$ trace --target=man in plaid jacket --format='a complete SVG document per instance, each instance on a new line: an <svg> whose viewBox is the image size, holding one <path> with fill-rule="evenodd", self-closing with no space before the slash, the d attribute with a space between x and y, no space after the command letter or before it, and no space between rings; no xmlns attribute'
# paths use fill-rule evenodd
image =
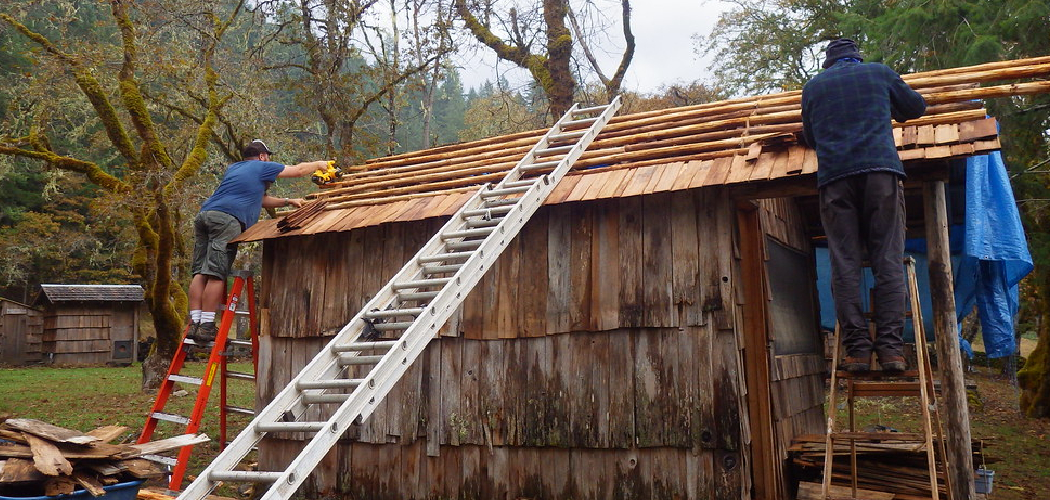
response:
<svg viewBox="0 0 1050 500"><path fill-rule="evenodd" d="M890 68L879 63L864 63L855 42L847 38L831 41L826 50L825 70L806 83L802 95L802 117L806 141L817 153L820 209L831 258L832 292L846 356L843 369L850 371L867 371L873 349L883 370L900 371L906 369L902 337L906 298L903 259L905 218L902 180L905 176L892 133L891 119L901 122L923 116L926 102ZM872 343L862 305L860 285L865 254L870 262L875 281L873 306L877 337Z"/></svg>

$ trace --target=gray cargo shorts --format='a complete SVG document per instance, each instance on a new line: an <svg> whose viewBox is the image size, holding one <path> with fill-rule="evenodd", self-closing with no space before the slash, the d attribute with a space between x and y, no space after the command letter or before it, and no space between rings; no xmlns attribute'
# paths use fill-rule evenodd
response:
<svg viewBox="0 0 1050 500"><path fill-rule="evenodd" d="M195 241L193 253L192 275L203 274L221 279L225 279L229 274L237 253L237 244L228 242L243 232L241 224L237 218L224 212L208 210L198 213L194 221L194 227Z"/></svg>

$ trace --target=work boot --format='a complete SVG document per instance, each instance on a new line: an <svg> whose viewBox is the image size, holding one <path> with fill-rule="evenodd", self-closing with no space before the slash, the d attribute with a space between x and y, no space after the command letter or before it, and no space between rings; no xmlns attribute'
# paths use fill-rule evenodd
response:
<svg viewBox="0 0 1050 500"><path fill-rule="evenodd" d="M201 343L213 342L217 333L217 327L214 322L205 322L199 324L194 340Z"/></svg>
<svg viewBox="0 0 1050 500"><path fill-rule="evenodd" d="M870 371L870 354L866 355L854 357L847 355L840 367L842 369L850 373Z"/></svg>
<svg viewBox="0 0 1050 500"><path fill-rule="evenodd" d="M196 336L199 325L200 324L192 321L188 327L187 332L185 338L192 340L196 340Z"/></svg>
<svg viewBox="0 0 1050 500"><path fill-rule="evenodd" d="M890 372L902 372L906 370L907 366L906 359L902 356L879 356L879 363L883 371Z"/></svg>

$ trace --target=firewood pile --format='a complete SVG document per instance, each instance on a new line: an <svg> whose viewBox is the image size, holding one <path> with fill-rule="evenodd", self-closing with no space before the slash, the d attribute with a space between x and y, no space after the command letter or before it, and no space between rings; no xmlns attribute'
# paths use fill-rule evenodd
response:
<svg viewBox="0 0 1050 500"><path fill-rule="evenodd" d="M598 171L640 167L648 165L754 155L763 145L780 147L797 141L801 131L801 90L763 96L739 98L699 105L615 116L574 166L574 170ZM349 173L323 191L308 197L328 200L326 210L384 203L417 197L470 191L485 183L498 181L516 164L547 130L535 130L370 160L349 169ZM1050 92L1050 56L903 75L904 80L924 96L929 107L924 117L901 124L894 123L898 135L906 127L905 135L916 127L975 122L987 117L981 99L1044 93ZM991 85L1005 81L1038 79L1042 80Z"/></svg>
<svg viewBox="0 0 1050 500"><path fill-rule="evenodd" d="M857 455L857 466L856 470L858 489L873 492L867 496L874 498L892 498L898 500L915 500L932 498L926 452L921 443L894 441L887 439L880 442L858 441L856 445ZM819 498L825 459L825 434L808 434L796 437L789 449L793 464L800 468L800 477L812 480L803 482L798 499ZM852 468L850 464L850 445L848 441L835 441L834 462L832 469L832 484L835 490L847 498L852 492ZM979 442L974 442L973 463L985 463L986 459L982 455ZM939 477L940 498L946 498L945 478Z"/></svg>
<svg viewBox="0 0 1050 500"><path fill-rule="evenodd" d="M120 426L105 426L83 433L31 419L11 418L0 423L0 497L50 496L71 493L78 489L87 490L93 497L105 494L103 487L123 482L162 476L166 474L152 462L141 457L207 441L207 435L181 435L173 438L141 444L109 444L125 434L128 428Z"/></svg>

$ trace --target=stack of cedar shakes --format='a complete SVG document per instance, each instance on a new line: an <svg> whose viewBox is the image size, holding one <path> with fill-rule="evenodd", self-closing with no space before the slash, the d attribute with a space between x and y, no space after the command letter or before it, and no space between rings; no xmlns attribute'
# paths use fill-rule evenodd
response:
<svg viewBox="0 0 1050 500"><path fill-rule="evenodd" d="M585 198L601 198L603 184L619 181L605 192L610 197L619 196L629 187L624 170L640 170L647 166L675 164L675 178L692 186L741 184L815 172L816 160L812 150L797 144L801 129L801 90L614 117L574 166L576 181L571 174L561 183L573 185L604 171L609 179L587 181L592 192ZM981 99L1050 92L1050 80L980 86L1005 81L1044 78L1050 75L1050 56L905 75L903 79L924 96L929 107L924 117L893 125L901 160L929 160L970 155L999 148L994 120L988 119ZM338 182L311 197L327 200L327 210L379 204L473 191L479 185L500 180L536 142L546 130L537 130L370 160L354 168ZM661 182L650 177L647 182Z"/></svg>
<svg viewBox="0 0 1050 500"><path fill-rule="evenodd" d="M102 487L124 482L166 475L150 461L140 457L207 441L207 435L183 435L151 443L127 445L108 443L127 433L127 427L113 426L101 427L85 433L59 427L31 419L7 419L0 426L0 497L50 496L70 493L81 488L98 497L106 492Z"/></svg>
<svg viewBox="0 0 1050 500"><path fill-rule="evenodd" d="M926 452L921 443L892 441L892 433L878 433L885 439L881 442L857 442L856 447L857 459L856 476L858 487L863 493L859 498L907 500L927 499L932 498ZM794 464L800 468L800 478L813 478L813 482L801 481L797 499L802 500L821 498L821 478L824 469L826 437L823 433L797 436L789 450ZM850 464L851 449L848 442L835 442L831 497L849 498L852 493L853 469ZM979 442L974 442L973 463L978 464L993 462L984 458ZM945 478L939 477L940 498L946 498Z"/></svg>

